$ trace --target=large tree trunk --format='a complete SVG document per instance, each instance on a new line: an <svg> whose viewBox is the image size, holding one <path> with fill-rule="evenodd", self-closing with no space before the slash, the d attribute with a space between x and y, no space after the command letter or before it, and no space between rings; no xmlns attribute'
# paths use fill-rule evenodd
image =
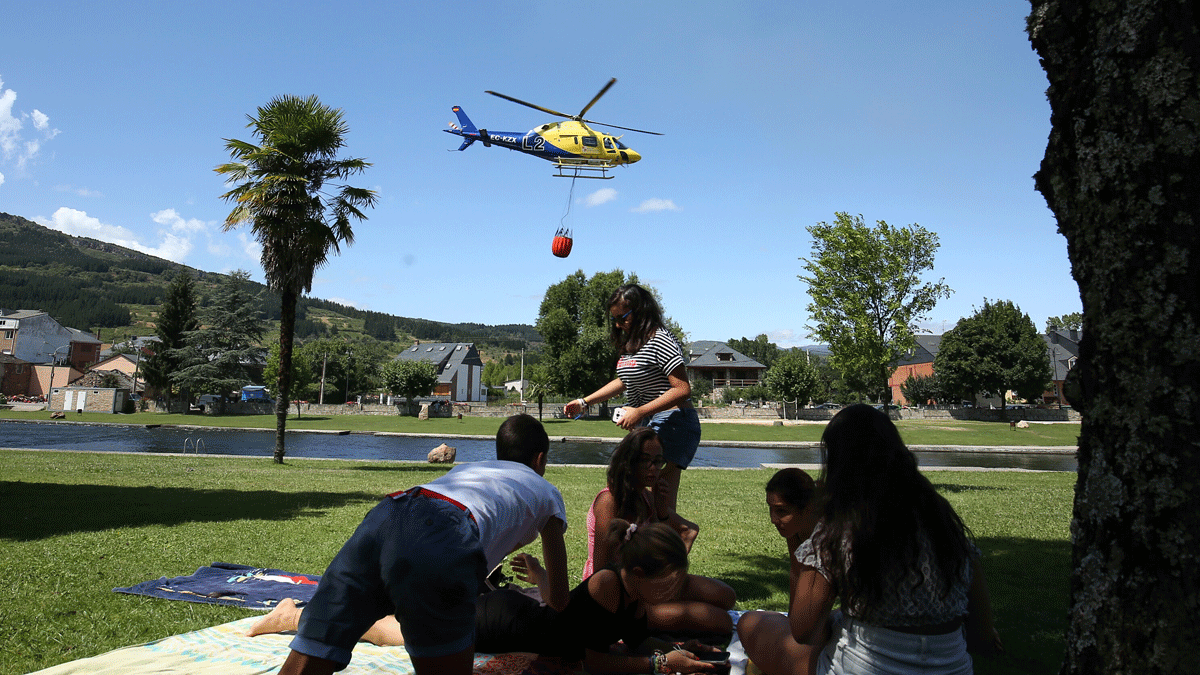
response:
<svg viewBox="0 0 1200 675"><path fill-rule="evenodd" d="M1197 673L1195 649L1200 643L1200 397L1200 125L1200 37L1196 0L1134 0L1077 2L1034 0L1029 33L1048 76L1053 129L1036 183L1058 220L1081 293L1084 321L1080 364L1069 373L1066 395L1083 412L1073 523L1073 559L1067 653L1061 673Z"/></svg>
<svg viewBox="0 0 1200 675"><path fill-rule="evenodd" d="M275 463L283 463L285 455L285 436L287 416L289 410L295 317L299 293L293 290L284 290L281 294L280 353L280 361L276 395L276 440L274 458Z"/></svg>

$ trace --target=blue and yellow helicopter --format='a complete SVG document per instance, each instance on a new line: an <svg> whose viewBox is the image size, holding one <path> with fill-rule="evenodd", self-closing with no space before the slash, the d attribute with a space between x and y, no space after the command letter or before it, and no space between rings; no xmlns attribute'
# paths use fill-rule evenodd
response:
<svg viewBox="0 0 1200 675"><path fill-rule="evenodd" d="M446 132L465 138L458 151L464 150L478 140L486 147L496 145L551 161L558 171L556 177L612 179L606 172L612 167L636 163L642 156L621 142L621 137L595 131L589 124L655 135L660 133L601 123L584 119L583 115L617 82L613 77L577 115L569 115L492 91L486 93L553 115L565 118L569 121L548 123L526 132L500 132L477 128L458 105L451 109L457 116L461 127L452 122Z"/></svg>

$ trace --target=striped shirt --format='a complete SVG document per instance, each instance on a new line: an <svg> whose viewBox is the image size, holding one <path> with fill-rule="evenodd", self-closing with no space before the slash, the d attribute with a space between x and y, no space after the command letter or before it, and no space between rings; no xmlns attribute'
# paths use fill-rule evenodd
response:
<svg viewBox="0 0 1200 675"><path fill-rule="evenodd" d="M669 389L670 385L667 374L684 364L681 348L672 335L664 329L660 328L643 347L633 354L624 354L619 357L617 364L617 375L625 387L629 406L638 407L650 402Z"/></svg>

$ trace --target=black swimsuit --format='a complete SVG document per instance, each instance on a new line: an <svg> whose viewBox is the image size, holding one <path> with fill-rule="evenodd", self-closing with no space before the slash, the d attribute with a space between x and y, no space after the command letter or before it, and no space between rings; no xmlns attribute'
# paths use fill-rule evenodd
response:
<svg viewBox="0 0 1200 675"><path fill-rule="evenodd" d="M623 583L620 604L616 612L610 612L593 599L586 587L589 581L585 580L571 591L567 607L560 613L517 591L504 589L481 595L477 600L476 627L476 651L489 653L528 652L574 660L582 660L585 648L606 653L611 645L622 640L633 650L650 635L646 615L636 616L640 603L628 602Z"/></svg>

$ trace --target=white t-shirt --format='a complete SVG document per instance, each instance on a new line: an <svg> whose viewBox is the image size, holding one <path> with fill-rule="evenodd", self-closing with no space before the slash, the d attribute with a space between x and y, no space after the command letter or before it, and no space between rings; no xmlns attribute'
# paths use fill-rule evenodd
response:
<svg viewBox="0 0 1200 675"><path fill-rule="evenodd" d="M469 509L479 528L481 542L489 570L500 564L509 553L534 541L551 517L557 517L566 525L565 505L559 490L526 465L501 459L460 464L440 478L420 486L459 502Z"/></svg>

